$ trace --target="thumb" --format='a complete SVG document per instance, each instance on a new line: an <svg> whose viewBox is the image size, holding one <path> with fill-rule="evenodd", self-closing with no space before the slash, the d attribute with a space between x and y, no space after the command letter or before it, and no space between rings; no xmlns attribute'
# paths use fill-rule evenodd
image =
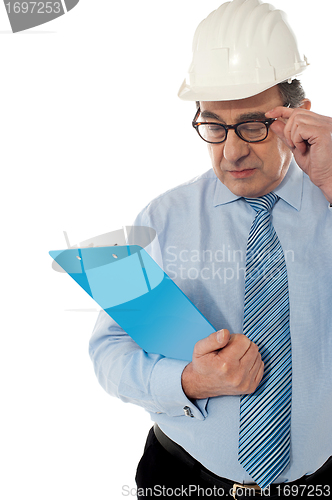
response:
<svg viewBox="0 0 332 500"><path fill-rule="evenodd" d="M194 351L194 355L200 357L220 349L226 346L230 339L230 332L226 329L222 329L209 335L209 336L202 339L196 343Z"/></svg>
<svg viewBox="0 0 332 500"><path fill-rule="evenodd" d="M286 138L284 134L284 131L286 124L284 123L280 120L276 120L270 127L270 128L274 134L275 133L283 142L289 149L293 150L294 148L294 144L289 142Z"/></svg>

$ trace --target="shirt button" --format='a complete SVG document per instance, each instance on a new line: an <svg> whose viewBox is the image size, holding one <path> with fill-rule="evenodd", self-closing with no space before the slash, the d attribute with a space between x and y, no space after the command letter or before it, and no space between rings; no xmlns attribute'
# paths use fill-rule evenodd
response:
<svg viewBox="0 0 332 500"><path fill-rule="evenodd" d="M194 416L190 408L191 407L186 406L183 408L184 412L185 415L193 418Z"/></svg>

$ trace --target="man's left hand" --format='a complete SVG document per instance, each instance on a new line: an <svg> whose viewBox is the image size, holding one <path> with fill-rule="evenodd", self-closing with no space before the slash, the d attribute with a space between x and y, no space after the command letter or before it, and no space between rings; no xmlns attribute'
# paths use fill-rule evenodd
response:
<svg viewBox="0 0 332 500"><path fill-rule="evenodd" d="M320 188L328 201L332 204L332 118L317 114L302 108L297 108L293 109L280 106L266 113L266 118L278 118L271 126L271 130L292 150L295 159L300 168L308 175L313 183Z"/></svg>

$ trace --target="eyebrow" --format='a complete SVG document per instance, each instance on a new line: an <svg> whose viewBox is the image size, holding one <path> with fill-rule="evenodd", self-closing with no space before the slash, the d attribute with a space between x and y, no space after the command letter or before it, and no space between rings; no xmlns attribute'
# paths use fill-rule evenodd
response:
<svg viewBox="0 0 332 500"><path fill-rule="evenodd" d="M242 121L256 120L265 121L266 119L264 112L250 112L248 113L242 114L237 117L237 123L244 122ZM216 120L219 122L226 124L226 123L221 117L214 113L210 111L205 111L201 112L201 114L202 119L210 120L208 119Z"/></svg>

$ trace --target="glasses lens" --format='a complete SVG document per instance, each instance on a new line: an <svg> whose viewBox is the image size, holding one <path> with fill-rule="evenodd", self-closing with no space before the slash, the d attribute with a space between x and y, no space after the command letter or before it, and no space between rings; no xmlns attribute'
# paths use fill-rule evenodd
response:
<svg viewBox="0 0 332 500"><path fill-rule="evenodd" d="M226 131L223 126L216 124L202 124L198 126L198 131L200 135L205 141L214 143L214 142L218 143L224 141L226 136Z"/></svg>
<svg viewBox="0 0 332 500"><path fill-rule="evenodd" d="M268 130L265 124L260 122L248 122L237 126L237 130L240 136L246 141L258 141L263 140L267 137Z"/></svg>

